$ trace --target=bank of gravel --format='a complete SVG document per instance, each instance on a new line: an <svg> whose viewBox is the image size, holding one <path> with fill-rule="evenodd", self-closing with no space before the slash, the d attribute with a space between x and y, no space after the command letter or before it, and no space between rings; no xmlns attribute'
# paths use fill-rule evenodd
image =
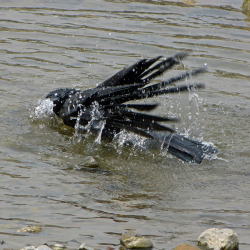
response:
<svg viewBox="0 0 250 250"><path fill-rule="evenodd" d="M229 229L210 228L199 235L197 242L197 246L192 245L184 243L177 246L172 250L223 250L239 250L239 242L238 235L233 230ZM153 243L151 240L141 235L137 234L133 232L126 232L121 235L120 240L121 245L117 246L120 250L129 249L154 249ZM56 244L50 245L46 243L39 246L35 246L31 245L20 248L19 250L74 250L68 248L64 245L60 244ZM101 249L110 250L117 249L110 246L103 247L93 247L85 243L81 243L77 249L80 250L103 250ZM34 233L38 233L42 232L42 227L38 226L28 226L20 229L16 232ZM0 245L6 250L11 250L7 248L4 248L5 242L0 240ZM167 250L169 248L163 248Z"/></svg>

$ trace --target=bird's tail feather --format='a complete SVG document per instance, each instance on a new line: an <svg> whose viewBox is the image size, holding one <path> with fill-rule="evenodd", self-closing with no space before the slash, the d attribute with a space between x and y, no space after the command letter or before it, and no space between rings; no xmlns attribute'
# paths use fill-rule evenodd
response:
<svg viewBox="0 0 250 250"><path fill-rule="evenodd" d="M147 147L152 149L161 147L161 150L165 150L167 151L176 157L186 162L201 163L205 156L211 156L217 154L218 152L217 148L212 145L188 138L183 135L178 134L174 133L173 134L161 132L152 132L150 133L154 138L155 139L148 140Z"/></svg>
<svg viewBox="0 0 250 250"><path fill-rule="evenodd" d="M197 141L178 134L173 134L173 135L169 137L169 139L164 141L163 148L167 148L169 153L170 153L175 156L184 161L189 162L201 163L203 159L206 155L210 155L215 154L217 153L217 149L214 146Z"/></svg>

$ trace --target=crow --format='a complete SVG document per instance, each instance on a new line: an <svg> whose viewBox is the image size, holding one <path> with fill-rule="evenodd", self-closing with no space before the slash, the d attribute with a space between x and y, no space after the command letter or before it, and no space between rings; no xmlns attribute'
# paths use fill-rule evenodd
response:
<svg viewBox="0 0 250 250"><path fill-rule="evenodd" d="M185 53L177 53L176 55L166 58L160 56L150 59L143 59L130 66L123 69L94 88L81 91L73 88L65 88L52 91L45 97L53 101L53 112L63 120L64 124L74 128L79 128L83 131L91 133L101 133L101 139L113 139L116 134L124 130L134 133L144 138L149 148L156 147L164 149L176 157L186 162L192 162L201 163L205 156L216 153L216 149L212 145L207 145L199 141L188 138L183 135L177 133L172 127L164 125L161 123L179 121L174 117L166 117L154 115L147 112L156 108L159 104L153 103L131 103L131 101L140 100L166 94L178 93L195 89L203 88L204 84L199 83L193 84L175 85L176 82L203 73L206 68L200 68L192 70L166 80L156 83L149 83L154 79L181 62L188 55Z"/></svg>

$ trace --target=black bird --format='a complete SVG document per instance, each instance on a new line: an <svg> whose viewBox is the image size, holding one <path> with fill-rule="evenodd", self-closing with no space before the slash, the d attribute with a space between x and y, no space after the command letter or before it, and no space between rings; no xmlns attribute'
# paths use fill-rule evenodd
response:
<svg viewBox="0 0 250 250"><path fill-rule="evenodd" d="M149 147L156 146L168 150L168 152L181 159L187 162L193 162L200 163L205 155L215 153L216 149L201 142L190 139L182 135L176 133L174 129L160 123L171 121L175 121L178 119L171 117L163 117L149 114L144 112L153 110L159 104L135 104L126 102L143 99L165 94L192 90L194 88L201 88L205 86L199 83L195 84L172 85L178 81L204 72L205 68L201 68L186 72L180 75L158 83L150 84L151 80L162 74L180 62L188 54L184 53L179 53L174 56L163 60L161 56L151 59L143 59L132 65L121 70L117 73L94 88L83 91L71 88L58 89L49 93L46 97L50 99L53 103L53 112L62 119L65 124L73 128L80 127L87 132L101 132L101 137L111 139L122 130L126 130L137 134L147 139L146 143Z"/></svg>

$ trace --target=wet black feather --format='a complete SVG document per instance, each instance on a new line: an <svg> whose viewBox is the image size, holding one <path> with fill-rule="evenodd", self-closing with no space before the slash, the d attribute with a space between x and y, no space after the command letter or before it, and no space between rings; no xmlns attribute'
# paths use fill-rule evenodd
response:
<svg viewBox="0 0 250 250"><path fill-rule="evenodd" d="M72 127L79 125L86 126L91 124L90 131L95 131L99 123L104 122L103 136L108 135L110 138L123 129L152 140L158 136L157 132L164 132L164 144L168 145L168 151L175 155L179 158L188 161L200 162L203 157L203 144L186 138L181 141L181 135L172 136L175 132L173 128L160 123L177 121L178 119L171 117L163 117L141 112L141 111L147 112L156 108L160 104L134 103L126 103L129 101L141 100L160 95L183 92L188 91L194 88L203 88L205 84L189 84L169 86L181 80L189 78L198 74L203 73L205 69L201 68L186 72L177 76L161 82L150 85L151 80L167 71L175 65L180 63L182 59L186 57L187 53L179 53L174 56L164 59L160 56L150 59L143 59L132 65L123 69L94 88L82 91L70 88L66 89L60 89L50 92L46 97L53 101L54 105L53 109L56 115L63 119L64 123ZM172 137L177 139L171 140ZM133 111L136 110L140 112Z"/></svg>

